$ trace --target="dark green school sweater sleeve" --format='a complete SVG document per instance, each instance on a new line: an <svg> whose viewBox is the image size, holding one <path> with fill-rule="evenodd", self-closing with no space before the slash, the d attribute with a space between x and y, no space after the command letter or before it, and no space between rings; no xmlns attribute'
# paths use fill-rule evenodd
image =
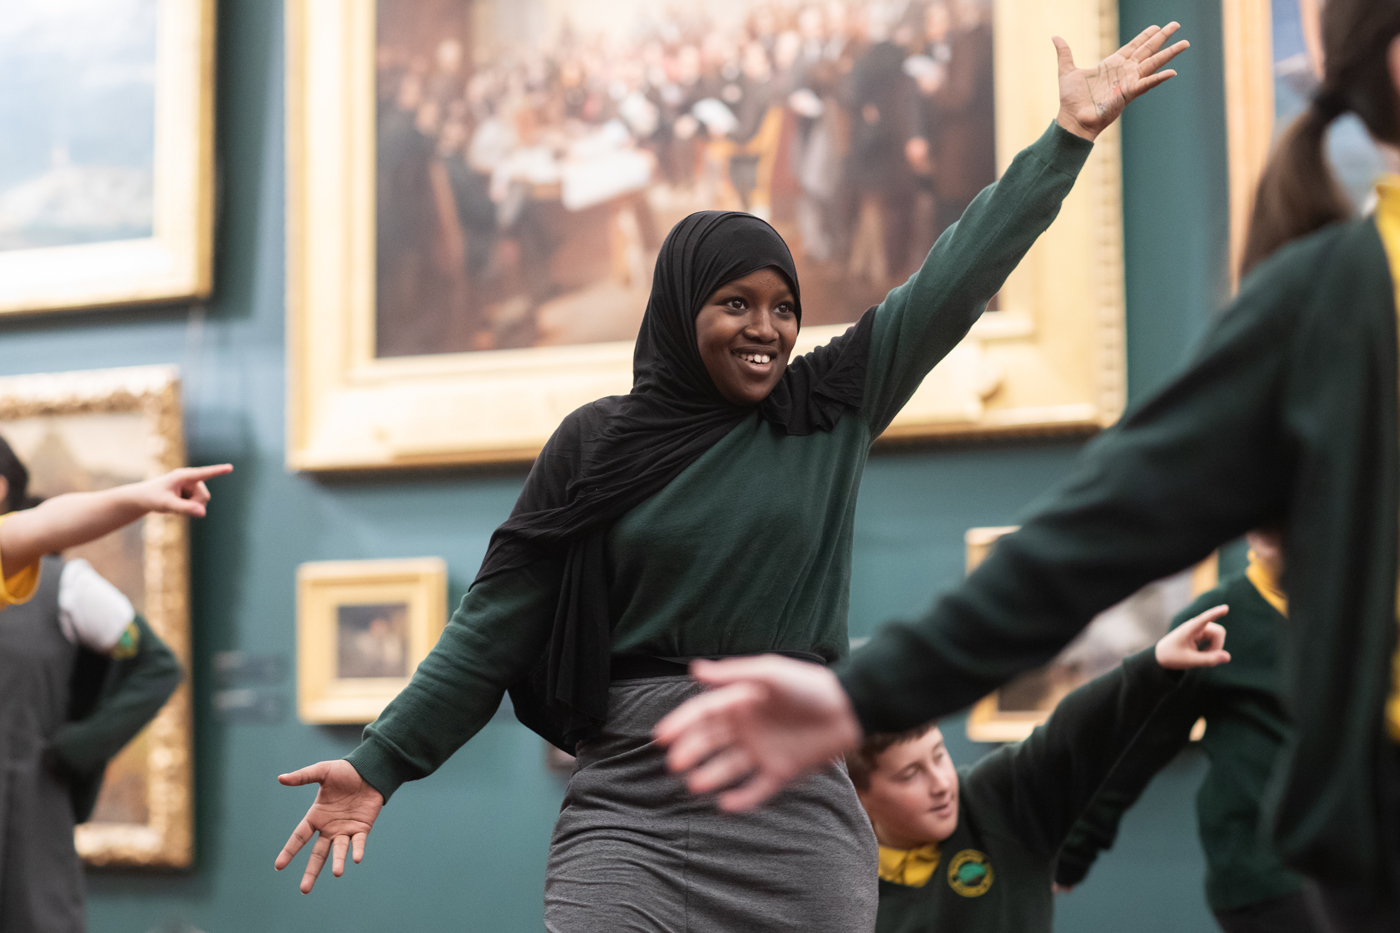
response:
<svg viewBox="0 0 1400 933"><path fill-rule="evenodd" d="M347 758L364 780L388 799L403 782L418 779L432 773L492 718L507 688L518 680L543 651L552 621L562 575L561 561L542 560L473 585L447 625L437 645L421 663L407 687L386 707L377 720L365 728L361 743Z"/></svg>
<svg viewBox="0 0 1400 933"><path fill-rule="evenodd" d="M1192 727L1207 712L1209 692L1209 672L1203 671L1187 677L1179 687L1166 697L1152 718L1150 728L1144 728L1126 749L1087 808L1071 829L1057 857L1054 881L1063 886L1077 885L1083 880L1100 853L1112 847L1122 815L1135 804L1153 778L1189 744ZM1228 601L1223 588L1216 588L1202 595L1172 620L1173 629L1202 612Z"/></svg>
<svg viewBox="0 0 1400 933"><path fill-rule="evenodd" d="M136 653L130 658L111 661L106 674L106 681L95 708L81 719L68 722L57 731L51 741L50 751L63 767L76 774L85 775L98 771L128 743L158 712L178 686L182 677L181 667L170 649L139 614L134 620L139 632Z"/></svg>
<svg viewBox="0 0 1400 933"><path fill-rule="evenodd" d="M1166 387L1088 445L1068 479L1037 505L1019 531L1005 537L979 569L916 622L886 626L837 671L866 732L898 732L961 709L1025 670L1045 664L1097 614L1147 584L1203 560L1213 548L1285 514L1297 451L1289 441L1280 411L1292 355L1291 341L1309 266L1292 261L1285 250L1247 279L1237 301L1215 322L1194 362Z"/></svg>
<svg viewBox="0 0 1400 933"><path fill-rule="evenodd" d="M978 797L996 796L1005 819L1027 848L1049 859L1062 846L1068 834L1130 745L1152 722L1161 704L1184 681L1181 672L1167 671L1157 664L1153 648L1126 659L1118 668L1073 691L1060 702L1046 724L1036 728L1026 740L984 760L967 777Z"/></svg>
<svg viewBox="0 0 1400 933"><path fill-rule="evenodd" d="M983 190L958 220L941 235L920 268L909 280L889 292L875 314L863 410L874 434L880 433L916 390L926 375L966 334L1036 239L1054 220L1094 145L1053 123L1040 139L1017 155L999 181Z"/></svg>

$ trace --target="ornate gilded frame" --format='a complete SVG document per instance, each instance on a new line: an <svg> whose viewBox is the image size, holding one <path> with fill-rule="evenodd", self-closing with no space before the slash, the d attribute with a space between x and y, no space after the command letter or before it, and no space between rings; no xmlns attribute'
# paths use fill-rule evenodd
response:
<svg viewBox="0 0 1400 933"><path fill-rule="evenodd" d="M1051 709L1031 711L1005 710L1001 707L997 690L977 702L970 710L966 726L967 736L973 742L1015 742L1026 739L1036 726L1044 724L1052 713ZM965 533L966 557L966 570L969 575L986 559L998 539L1016 530L1020 526L974 527ZM1191 592L1194 597L1216 586L1218 574L1218 555L1214 553L1191 570ZM1191 738L1196 741L1205 732L1203 720L1193 730Z"/></svg>
<svg viewBox="0 0 1400 933"><path fill-rule="evenodd" d="M0 252L0 313L22 313L187 299L209 295L212 282L214 199L214 152L215 0L159 0L157 34L154 217L153 237Z"/></svg>
<svg viewBox="0 0 1400 933"><path fill-rule="evenodd" d="M323 724L362 724L374 721L387 704L406 686L415 669L436 643L445 626L447 606L447 567L441 557L389 560L321 562L301 564L297 572L297 694L299 718L304 722ZM373 677L339 678L335 672L338 606L404 602L408 608L408 671L403 678Z"/></svg>
<svg viewBox="0 0 1400 933"><path fill-rule="evenodd" d="M154 514L146 518L143 530L146 620L178 657L186 675L176 692L149 725L146 768L148 823L88 823L77 826L74 839L80 856L90 865L183 868L192 864L194 810L188 520L181 517ZM178 372L173 366L30 375L0 378L0 422L22 418L119 413L139 413L145 430L146 472L150 478L186 464Z"/></svg>
<svg viewBox="0 0 1400 933"><path fill-rule="evenodd" d="M567 412L591 400L630 389L630 342L381 359L374 357L375 180L374 111L375 1L371 0L288 0L287 8L287 231L288 467L318 471L530 460ZM937 367L886 433L887 438L953 437L1092 430L1116 421L1124 405L1125 379L1120 140L1116 126L1104 134L1055 224L1024 260L1000 294L1000 310L985 315L965 340ZM1052 34L1064 35L1083 62L1108 53L1119 45L1115 0L996 0L994 17L998 160L1002 166L1042 133L1059 107ZM827 340L842 329L813 327L803 332L799 353Z"/></svg>
<svg viewBox="0 0 1400 933"><path fill-rule="evenodd" d="M1275 113L1271 0L1230 0L1222 4L1228 159L1230 228L1230 269L1233 282L1237 275L1256 184L1266 163L1272 142Z"/></svg>

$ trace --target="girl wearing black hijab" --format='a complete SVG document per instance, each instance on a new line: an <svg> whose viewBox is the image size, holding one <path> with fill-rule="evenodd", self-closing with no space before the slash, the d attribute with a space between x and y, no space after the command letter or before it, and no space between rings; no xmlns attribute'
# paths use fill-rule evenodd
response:
<svg viewBox="0 0 1400 933"><path fill-rule="evenodd" d="M1136 96L1175 73L1159 71L1186 43L1161 50L1174 25L1149 29L1093 71L1076 69L1060 39L1060 117L940 239L918 272L838 339L788 364L802 314L799 283L789 250L771 226L745 213L701 212L678 223L662 246L636 348L632 393L590 403L567 417L538 458L511 517L494 534L480 573L435 649L346 760L320 763L279 778L285 785L321 784L316 800L275 862L281 870L319 832L301 887L308 893L333 847L336 876L352 843L357 862L378 811L401 783L429 775L489 720L507 691L520 720L578 758L552 842L546 882L545 927L551 931L792 929L846 932L874 929L877 843L844 769L834 764L787 793L754 821L727 820L668 777L649 731L662 716L696 691L686 676L688 660L774 652L830 663L844 657L853 520L861 475L872 443L939 360L963 337L1015 265L1056 215L1097 135Z"/></svg>

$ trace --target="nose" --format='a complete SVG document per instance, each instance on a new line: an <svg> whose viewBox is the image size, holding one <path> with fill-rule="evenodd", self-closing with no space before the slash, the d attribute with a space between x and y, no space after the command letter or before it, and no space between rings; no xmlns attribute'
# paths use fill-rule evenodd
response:
<svg viewBox="0 0 1400 933"><path fill-rule="evenodd" d="M774 325L771 311L759 307L751 313L744 329L745 338L764 343L777 343L778 333Z"/></svg>

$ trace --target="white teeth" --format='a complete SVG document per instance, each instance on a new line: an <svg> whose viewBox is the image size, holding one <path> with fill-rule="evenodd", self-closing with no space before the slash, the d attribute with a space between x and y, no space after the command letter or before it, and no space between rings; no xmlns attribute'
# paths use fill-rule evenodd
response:
<svg viewBox="0 0 1400 933"><path fill-rule="evenodd" d="M741 353L737 355L742 359L749 362L759 364L766 364L770 362L772 358L768 355L756 354L745 354Z"/></svg>

